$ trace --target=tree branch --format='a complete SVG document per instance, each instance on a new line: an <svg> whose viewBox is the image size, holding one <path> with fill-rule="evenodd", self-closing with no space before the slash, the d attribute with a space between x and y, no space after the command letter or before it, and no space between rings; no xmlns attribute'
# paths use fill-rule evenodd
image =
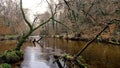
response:
<svg viewBox="0 0 120 68"><path fill-rule="evenodd" d="M22 0L20 0L20 8L24 19L27 25L29 26L30 30L32 30L32 26L28 20L26 18L24 11L23 12Z"/></svg>
<svg viewBox="0 0 120 68"><path fill-rule="evenodd" d="M71 9L67 1L65 0L64 1L64 2L67 6L69 11L70 9L71 11Z"/></svg>
<svg viewBox="0 0 120 68"><path fill-rule="evenodd" d="M107 22L107 25L96 35L94 39L93 39L87 43L86 44L74 57L74 59L75 59L80 56L83 51L95 40L96 40L97 37L101 35L101 33L105 31L105 28L106 30L109 26L110 25L116 22L120 22L120 20L116 19L112 19L114 20L110 20L108 24Z"/></svg>
<svg viewBox="0 0 120 68"><path fill-rule="evenodd" d="M56 20L52 18L52 20L53 20L62 25L68 29L74 31L68 27L64 24L59 21Z"/></svg>
<svg viewBox="0 0 120 68"><path fill-rule="evenodd" d="M35 17L32 23L32 26L34 26L34 24L35 24L37 19L39 18L37 17Z"/></svg>
<svg viewBox="0 0 120 68"><path fill-rule="evenodd" d="M48 0L45 1L48 3L52 16L54 14L52 10L53 10L53 9L49 2L48 1Z"/></svg>
<svg viewBox="0 0 120 68"><path fill-rule="evenodd" d="M35 31L37 29L50 21L52 17L50 17L50 18L41 24L34 28L33 27L33 31Z"/></svg>
<svg viewBox="0 0 120 68"><path fill-rule="evenodd" d="M80 56L83 51L95 40L96 40L97 37L100 36L103 31L109 27L109 24L105 26L96 36L96 37L87 43L86 44L74 57L75 60L78 56Z"/></svg>

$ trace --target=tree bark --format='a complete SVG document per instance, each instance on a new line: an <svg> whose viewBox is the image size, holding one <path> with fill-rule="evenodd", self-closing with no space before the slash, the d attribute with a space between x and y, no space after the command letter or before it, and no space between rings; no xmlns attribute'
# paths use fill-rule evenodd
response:
<svg viewBox="0 0 120 68"><path fill-rule="evenodd" d="M30 31L25 35L22 36L19 41L15 49L16 50L20 50L21 48L21 47L25 41L31 34L33 31L32 30Z"/></svg>

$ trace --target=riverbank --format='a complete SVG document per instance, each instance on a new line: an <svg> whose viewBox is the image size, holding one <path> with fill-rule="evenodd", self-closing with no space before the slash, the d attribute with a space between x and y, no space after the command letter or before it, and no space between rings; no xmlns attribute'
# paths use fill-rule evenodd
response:
<svg viewBox="0 0 120 68"><path fill-rule="evenodd" d="M10 50L6 50L6 51L0 54L0 68L12 68L11 65L12 64L13 64L21 60L23 60L23 51Z"/></svg>
<svg viewBox="0 0 120 68"><path fill-rule="evenodd" d="M0 41L9 40L17 40L21 37L18 35L3 35L5 36L0 36Z"/></svg>
<svg viewBox="0 0 120 68"><path fill-rule="evenodd" d="M9 63L12 66L12 68L19 68L20 65L20 62L17 62L17 61L21 61L23 59L23 54L26 47L26 46L33 46L32 42L26 42L23 45L20 52L17 51L17 52L13 50L16 46L17 43L18 43L18 40L3 40L3 41L0 41L0 57L1 57L0 61L1 63L0 64L2 64L5 63L6 61L4 61L4 59L6 59L6 58L9 59L10 57L13 58L13 60L15 60L16 61L15 63ZM20 53L21 53L21 56L20 56ZM3 56L6 56L6 57L3 57ZM4 58L3 60L2 58ZM15 58L15 57L17 57ZM2 59L2 60L1 59ZM11 60L11 59L10 60ZM2 62L1 61L2 61ZM8 61L7 61L8 62ZM17 62L17 63L16 62Z"/></svg>
<svg viewBox="0 0 120 68"><path fill-rule="evenodd" d="M76 41L89 41L93 39L93 37L94 39L96 35L92 34L81 34L74 33L70 34L66 34L54 35L50 35L46 37L63 39L69 40ZM108 35L100 35L95 41L95 42L108 43L118 45L120 45L120 38L116 38ZM5 36L0 36L0 41L9 40L19 40L20 36L18 35L7 35ZM41 35L41 37L45 37L44 35Z"/></svg>
<svg viewBox="0 0 120 68"><path fill-rule="evenodd" d="M55 38L64 39L68 40L77 41L89 41L95 38L95 35L81 34L63 34L59 35L52 35L48 37ZM117 38L116 38L109 36L99 35L101 36L97 37L97 40L96 38L95 42L108 43L118 45L120 45L120 37L119 39Z"/></svg>

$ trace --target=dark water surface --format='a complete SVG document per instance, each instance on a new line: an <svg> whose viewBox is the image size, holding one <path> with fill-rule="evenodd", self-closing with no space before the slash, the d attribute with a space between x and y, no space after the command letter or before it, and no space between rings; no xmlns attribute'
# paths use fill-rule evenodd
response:
<svg viewBox="0 0 120 68"><path fill-rule="evenodd" d="M106 43L93 42L82 54L83 58L85 59L87 64L88 64L89 68L119 68L120 66L120 47L119 45L105 44ZM61 39L55 39L57 38L52 39L54 38L50 38L46 40L46 43L51 47L63 50L65 52L69 53L73 55L77 53L78 53L78 52L86 43L87 42L81 41L70 41L69 39L69 41Z"/></svg>
<svg viewBox="0 0 120 68"><path fill-rule="evenodd" d="M88 63L89 68L119 68L120 66L120 46L116 45L107 44L99 43L100 42L96 43L95 42L91 44L82 54L82 55L86 61L87 65ZM53 47L51 48L55 49L56 52L60 52L61 50L65 52L69 53L73 55L77 53L86 43L87 42L79 41L69 41L61 39L49 38L49 39L47 38L45 39L43 39L41 43L41 45L43 45L42 47L46 48L49 47ZM16 43L18 42L14 40L10 40L12 41L9 40L7 41L0 41L0 52L2 52L8 49L10 49L14 48ZM33 44L29 42L30 43L25 43L23 47L21 48L25 51L26 49L24 48L29 48L27 49L31 51L33 50L28 49L32 46L33 46ZM41 54L43 51L40 52L40 50L37 51L38 55L42 55ZM50 62L44 60L43 62L45 62L48 66L49 67L48 63ZM18 68L17 66L13 65L13 68ZM46 57L46 60L52 61L50 60L48 60L50 59ZM37 64L39 62L33 62ZM36 59L40 59L42 58L38 58ZM26 62L22 61L25 63L28 63ZM26 53L29 54L29 53L30 52ZM34 50L32 51L34 52ZM47 51L46 53L48 53Z"/></svg>

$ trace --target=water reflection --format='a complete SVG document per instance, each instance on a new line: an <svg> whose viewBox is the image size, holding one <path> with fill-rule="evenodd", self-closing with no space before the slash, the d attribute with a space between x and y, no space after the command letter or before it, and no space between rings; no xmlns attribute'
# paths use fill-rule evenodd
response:
<svg viewBox="0 0 120 68"><path fill-rule="evenodd" d="M21 65L21 68L58 68L56 64L52 62L55 60L53 59L52 55L51 55L48 53L52 51L49 49L48 50L40 47L39 44L35 43L37 44L36 47L26 47L25 51L24 60Z"/></svg>
<svg viewBox="0 0 120 68"><path fill-rule="evenodd" d="M37 59L31 59L39 62L30 61L30 58L26 57L23 62L21 66L23 66L27 68L29 67L26 67L30 64L31 65L29 62L35 63L34 64L35 66L40 65L37 63L41 62L40 64L44 65L51 68L57 68L57 65L52 63L54 60L52 56L48 54L55 52L53 51L58 51L55 53L59 53L60 49L61 50L65 52L69 53L73 55L77 53L86 43L87 42L79 41L67 41L67 40L51 38L47 39L46 38L41 41L41 45L45 45L46 46L42 46L46 49L42 49L38 46L39 47L34 47L30 46L34 44L31 44L33 43L27 42L22 46L22 49L28 52L27 54L25 53L26 55L30 55L32 52L38 55L34 56L31 57L37 57ZM89 63L89 68L119 68L120 66L120 46L102 43L98 43L100 42L96 43L92 43L82 54L82 55L85 59L87 63L88 65ZM6 50L10 49L15 48L15 47L17 43L17 41L15 40L7 40L5 41L0 41L0 52L4 52ZM16 67L12 66L14 67L12 68L18 68ZM25 60L26 58L27 60L26 62ZM43 67L38 67L40 68L41 68ZM37 68L37 67L33 67L36 68ZM46 57L47 56L49 57Z"/></svg>
<svg viewBox="0 0 120 68"><path fill-rule="evenodd" d="M19 42L16 40L3 40L5 41L0 41L0 52L4 52L6 50L10 50L16 47L16 44ZM30 42L25 42L22 47L21 49L24 50L26 46L27 45L31 46L32 43Z"/></svg>
<svg viewBox="0 0 120 68"><path fill-rule="evenodd" d="M38 67L45 68L51 68L47 65L47 61L42 58L44 58L42 52L41 54L41 50L40 47L27 47L25 51L25 55L24 60L21 66L23 67L21 68L40 68Z"/></svg>
<svg viewBox="0 0 120 68"><path fill-rule="evenodd" d="M82 54L82 55L86 61L87 65L88 63L89 68L116 68L120 67L120 46L116 45L107 44L105 43L93 42ZM48 38L46 42L49 42L49 46L55 48L63 50L65 52L69 53L73 55L77 53L86 43L87 42L81 41L69 41L61 39L52 38Z"/></svg>

